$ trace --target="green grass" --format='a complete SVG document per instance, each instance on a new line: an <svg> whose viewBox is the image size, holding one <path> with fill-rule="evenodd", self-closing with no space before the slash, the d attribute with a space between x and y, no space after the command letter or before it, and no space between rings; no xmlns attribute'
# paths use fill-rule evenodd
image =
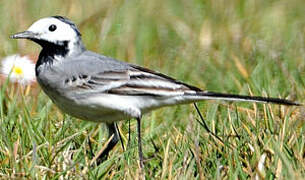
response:
<svg viewBox="0 0 305 180"><path fill-rule="evenodd" d="M305 96L305 4L303 0L279 1L270 0L228 1L223 0L209 1L192 0L186 1L167 0L143 1L138 0L92 1L49 1L27 0L23 1L0 1L0 58L16 53L37 57L40 49L36 44L26 41L9 39L9 35L24 30L39 18L52 15L65 15L78 24L83 36L83 40L88 49L125 61L154 69L201 88L215 91L287 98L304 103ZM303 179L305 175L305 107L287 107L278 105L205 101L198 104L211 130L224 140L226 146L210 135L195 121L199 118L192 104L160 109L144 116L142 123L143 147L144 154L147 159L144 171L148 179L198 179L202 178L215 179L250 179L257 175L266 179ZM97 153L108 139L105 125L82 121L61 113L37 85L30 87L29 93L17 85L2 83L0 97L0 179L14 178L37 179L96 179L100 178L133 179L139 177L139 173L136 134L136 121L131 121L131 138L130 146L124 153L120 143L112 151L108 160L98 166L89 164L94 157L90 152ZM128 121L118 122L126 147L128 136ZM262 170L258 170L259 161L266 155ZM89 149L89 138L93 148Z"/></svg>

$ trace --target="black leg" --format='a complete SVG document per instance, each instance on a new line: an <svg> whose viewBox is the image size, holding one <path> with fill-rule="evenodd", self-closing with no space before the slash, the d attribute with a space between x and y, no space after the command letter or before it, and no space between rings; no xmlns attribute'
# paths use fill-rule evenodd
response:
<svg viewBox="0 0 305 180"><path fill-rule="evenodd" d="M198 108L196 103L193 103L197 112L199 115L199 116L202 121L201 123L198 119L196 119L199 124L205 128L207 132L217 139L225 145L227 145L227 143L226 143L218 136L210 130L203 117L199 109L200 108ZM229 143L229 146L228 147L232 149L233 148Z"/></svg>
<svg viewBox="0 0 305 180"><path fill-rule="evenodd" d="M142 169L144 167L143 160L142 143L141 142L141 118L137 118L137 125L138 141L138 149L140 164L140 168Z"/></svg>
<svg viewBox="0 0 305 180"><path fill-rule="evenodd" d="M97 159L97 163L98 165L104 161L105 161L108 156L109 153L114 147L118 142L119 141L119 137L118 132L116 128L114 123L110 123L112 124L106 124L109 132L109 137L108 135L109 139L113 134L113 137L111 141L109 143L103 152Z"/></svg>

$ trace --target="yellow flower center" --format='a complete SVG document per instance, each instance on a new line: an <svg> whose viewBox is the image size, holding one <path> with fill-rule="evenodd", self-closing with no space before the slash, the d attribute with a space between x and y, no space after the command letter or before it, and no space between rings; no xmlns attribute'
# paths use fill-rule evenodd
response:
<svg viewBox="0 0 305 180"><path fill-rule="evenodd" d="M23 71L21 67L15 66L13 68L13 72L18 75L23 75Z"/></svg>

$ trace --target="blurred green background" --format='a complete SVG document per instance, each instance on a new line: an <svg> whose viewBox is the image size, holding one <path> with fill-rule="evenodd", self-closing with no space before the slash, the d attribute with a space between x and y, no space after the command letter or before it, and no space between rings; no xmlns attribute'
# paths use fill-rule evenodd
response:
<svg viewBox="0 0 305 180"><path fill-rule="evenodd" d="M88 1L72 0L60 1L16 0L12 1L2 0L0 4L0 58L16 53L38 57L40 46L28 41L9 39L9 35L26 29L35 21L45 16L60 15L68 17L78 25L87 49L128 62L156 70L192 85L213 91L287 98L304 103L305 71L305 2L301 0L236 0L232 1L220 0L156 0L152 1L128 0L94 0ZM147 160L145 170L147 177L162 179L215 178L235 179L264 178L304 178L305 170L305 111L303 107L285 107L273 105L255 105L247 103L230 103L206 101L198 104L212 130L230 144L235 145L232 150L213 138L194 120L199 118L193 107L185 105L158 110L145 116L143 122L144 153ZM104 126L81 121L62 114L43 93L39 93L36 98L17 90L14 85L2 86L1 95L0 175L4 178L72 178L84 178L91 179L103 177L132 179L138 177L138 173L135 122L131 120L132 128L132 138L131 145L124 153L119 143L107 161L99 166L90 166L90 161L96 152L100 150L107 138ZM119 125L125 142L128 135L128 123L120 121ZM267 155L262 171L258 167L263 154ZM93 142L92 149L88 147L88 141ZM34 85L33 91L40 88Z"/></svg>

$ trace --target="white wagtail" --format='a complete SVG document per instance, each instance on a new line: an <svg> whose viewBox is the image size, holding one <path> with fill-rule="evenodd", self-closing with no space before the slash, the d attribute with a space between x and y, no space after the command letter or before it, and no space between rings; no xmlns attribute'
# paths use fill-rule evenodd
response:
<svg viewBox="0 0 305 180"><path fill-rule="evenodd" d="M140 166L143 167L143 159L140 130L140 123L142 115L152 110L166 106L190 103L209 99L271 103L287 105L299 105L301 104L284 99L218 93L205 91L195 87L176 80L166 75L135 65L123 62L86 50L82 42L80 33L75 24L68 19L60 16L54 16L40 19L30 26L28 30L10 36L16 39L29 39L39 44L42 48L36 66L36 74L38 82L43 90L62 111L72 116L85 120L106 123L109 130L109 136L114 135L106 150L108 155L108 153L118 141L118 133L114 125L115 122L134 118L137 120L138 140L138 149L140 162Z"/></svg>

